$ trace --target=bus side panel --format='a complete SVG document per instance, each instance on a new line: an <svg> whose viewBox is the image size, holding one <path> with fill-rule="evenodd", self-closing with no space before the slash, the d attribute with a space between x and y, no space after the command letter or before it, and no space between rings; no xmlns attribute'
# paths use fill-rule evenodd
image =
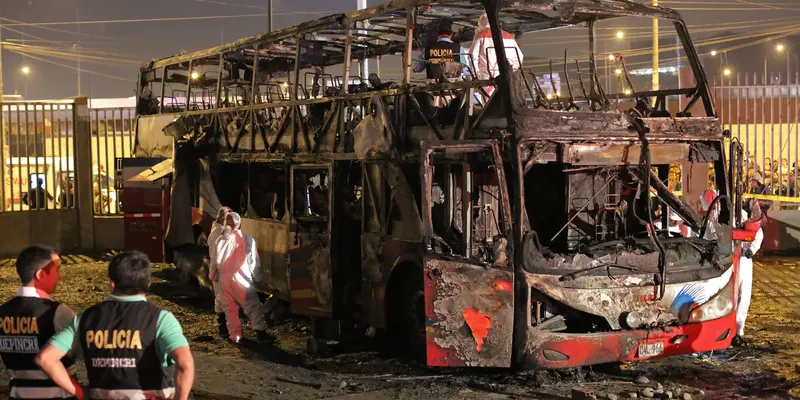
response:
<svg viewBox="0 0 800 400"><path fill-rule="evenodd" d="M254 238L259 253L261 265L264 275L264 280L261 285L261 289L282 299L290 300L287 263L287 248L289 228L288 222L272 220L263 220L243 218L241 222L243 231Z"/></svg>
<svg viewBox="0 0 800 400"><path fill-rule="evenodd" d="M469 263L425 257L424 266L424 286L426 325L426 343L427 365L432 366L511 367L514 311L513 271L490 268Z"/></svg>
<svg viewBox="0 0 800 400"><path fill-rule="evenodd" d="M173 137L164 134L163 129L165 127L176 118L180 114L162 114L158 115L142 115L137 118L136 137L136 144L134 150L135 157L159 157L168 158L173 156Z"/></svg>

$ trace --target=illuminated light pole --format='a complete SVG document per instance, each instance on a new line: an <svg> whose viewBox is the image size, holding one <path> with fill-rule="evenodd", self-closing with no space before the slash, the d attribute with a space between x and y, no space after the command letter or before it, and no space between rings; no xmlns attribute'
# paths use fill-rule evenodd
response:
<svg viewBox="0 0 800 400"><path fill-rule="evenodd" d="M28 80L24 78L26 77L30 74L31 70L30 69L27 65L24 65L20 70L23 75L24 75L23 79L24 79L24 92L25 100L28 100L28 94L27 90Z"/></svg>
<svg viewBox="0 0 800 400"><path fill-rule="evenodd" d="M786 81L787 85L791 83L790 78L791 67L790 60L790 54L788 47L783 45L784 44L779 44L776 46L776 50L780 53L785 51L786 53Z"/></svg>
<svg viewBox="0 0 800 400"><path fill-rule="evenodd" d="M652 39L653 43L652 52L652 67L653 71L652 76L652 90L655 91L659 90L660 85L659 68L659 23L658 19L654 18L653 23ZM652 4L654 7L658 7L658 0L653 0ZM656 98L653 99L653 104L655 104Z"/></svg>

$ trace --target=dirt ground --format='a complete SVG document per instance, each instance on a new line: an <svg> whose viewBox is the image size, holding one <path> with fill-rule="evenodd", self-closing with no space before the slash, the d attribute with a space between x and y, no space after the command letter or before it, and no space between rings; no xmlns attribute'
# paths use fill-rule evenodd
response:
<svg viewBox="0 0 800 400"><path fill-rule="evenodd" d="M534 371L426 369L405 360L384 355L377 340L346 346L334 346L327 356L309 356L304 353L308 326L303 319L293 319L270 330L277 338L275 345L260 345L248 340L237 346L218 339L211 295L207 290L180 285L178 273L171 267L159 265L155 268L150 301L174 313L182 324L196 358L197 372L193 395L195 399L501 399L570 399L574 389L591 391L601 398L611 394L630 399L635 391L641 399L647 387L671 393L675 398L729 399L734 398L783 399L800 396L800 324L795 322L800 316L800 261L768 259L756 263L753 303L748 324L750 347L731 349L709 355L686 356L618 366L557 371ZM104 299L108 292L106 273L108 255L63 255L65 277L55 297L78 311ZM18 284L12 260L2 260L0 264L0 293L4 299L13 295ZM3 373L0 377L0 394L8 382ZM253 332L246 330L245 335L253 339Z"/></svg>

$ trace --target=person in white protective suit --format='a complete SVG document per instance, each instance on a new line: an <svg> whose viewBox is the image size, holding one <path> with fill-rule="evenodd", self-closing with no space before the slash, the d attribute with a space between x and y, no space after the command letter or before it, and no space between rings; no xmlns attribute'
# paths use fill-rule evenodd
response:
<svg viewBox="0 0 800 400"><path fill-rule="evenodd" d="M719 201L714 205L714 209L709 215L709 220L708 225L706 228L705 239L711 240L716 238L719 225L718 219L720 208ZM718 195L716 191L708 189L701 193L700 202L703 213L703 217L707 214L711 205Z"/></svg>
<svg viewBox="0 0 800 400"><path fill-rule="evenodd" d="M477 79L482 80L487 80L498 76L500 72L500 68L498 64L493 40L487 14L483 13L479 19L478 26L478 30L474 37L469 53ZM519 69L523 60L523 54L513 34L501 30L502 34L506 57L513 70ZM494 87L485 88L487 94L491 95L494 91Z"/></svg>
<svg viewBox="0 0 800 400"><path fill-rule="evenodd" d="M221 292L221 302L225 311L229 338L233 343L238 343L242 337L242 328L238 310L242 308L249 319L252 327L256 332L258 342L271 341L271 336L266 332L267 324L262 309L262 304L259 298L256 285L262 281L263 275L255 242L251 237L240 230L241 217L236 212L230 212L226 217L224 229L216 242L216 268L210 269L209 276L213 281L218 281Z"/></svg>
<svg viewBox="0 0 800 400"><path fill-rule="evenodd" d="M760 249L763 239L763 232L759 223L758 230L753 241L743 243L742 248L742 254L739 265L736 285L738 294L737 298L736 317L737 333L733 341L733 346L744 345L744 332L745 324L750 304L752 292L753 268L753 257ZM742 210L742 221L748 221L748 215L747 211ZM761 220L760 209L755 212L755 220ZM757 204L757 202L751 202L751 204Z"/></svg>
<svg viewBox="0 0 800 400"><path fill-rule="evenodd" d="M224 229L226 217L232 210L228 207L220 207L217 212L217 216L213 224L207 240L207 244L209 249L209 270L213 270L217 269L216 256L216 244L217 240L221 235ZM214 310L218 318L218 328L220 337L224 339L228 339L228 332L225 311L221 300L222 292L218 281L212 280L214 295Z"/></svg>

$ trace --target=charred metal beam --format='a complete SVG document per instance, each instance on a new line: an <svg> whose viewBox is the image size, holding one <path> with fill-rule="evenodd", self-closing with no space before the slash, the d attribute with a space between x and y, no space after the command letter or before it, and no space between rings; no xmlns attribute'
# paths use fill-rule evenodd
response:
<svg viewBox="0 0 800 400"><path fill-rule="evenodd" d="M502 32L499 25L500 0L484 0L483 4L486 12L492 36L492 42L496 50L496 57L499 68L498 93L503 99L506 105L504 109L506 116L508 129L514 132L516 127L514 116L519 106L515 101L515 96L512 97L511 88L516 86L512 84L514 80L510 64L508 61Z"/></svg>
<svg viewBox="0 0 800 400"><path fill-rule="evenodd" d="M568 60L567 62L568 51L566 48L564 54L564 58L563 69L565 78L567 85L569 100L567 104L566 111L570 111L570 110L574 109L578 110L579 108L575 103L571 84L570 79L568 73L567 66ZM552 74L551 77L552 79Z"/></svg>
<svg viewBox="0 0 800 400"><path fill-rule="evenodd" d="M415 96L408 96L417 111L420 115L427 126L432 129L439 140L445 140L443 135L435 124L431 122L427 116L423 111L421 106Z"/></svg>
<svg viewBox="0 0 800 400"><path fill-rule="evenodd" d="M682 44L688 60L693 72L696 83L696 91L692 100L692 105L696 102L697 98L702 98L705 111L707 116L716 116L714 101L709 89L708 80L700 62L699 56L696 49L692 43L686 24L681 19L675 19L674 25Z"/></svg>
<svg viewBox="0 0 800 400"><path fill-rule="evenodd" d="M555 86L554 74L553 69L553 62L551 59L549 63L550 72L549 79L550 77L551 87L554 92L555 99L558 105L558 110L560 110L564 109L564 106L561 101L559 92L558 91Z"/></svg>
<svg viewBox="0 0 800 400"><path fill-rule="evenodd" d="M656 192L658 196L669 208L673 210L691 226L695 230L700 230L703 218L687 205L672 193L655 172L650 171L649 175L649 184ZM642 181L646 180L641 171L629 170L635 176Z"/></svg>
<svg viewBox="0 0 800 400"><path fill-rule="evenodd" d="M329 102L335 100L357 100L369 98L375 95L382 96L391 96L408 93L444 91L457 89L472 88L476 88L484 86L489 86L494 84L492 80L477 80L473 81L468 81L448 82L423 86L410 86L404 89L400 88L387 89L348 94L341 94L337 96L320 98L294 100L263 103L252 105L221 108L214 111L220 113L227 113L250 110L251 109L261 109L281 107L287 107L297 105L308 105ZM183 113L185 115L203 115L208 114L208 110L196 110Z"/></svg>

